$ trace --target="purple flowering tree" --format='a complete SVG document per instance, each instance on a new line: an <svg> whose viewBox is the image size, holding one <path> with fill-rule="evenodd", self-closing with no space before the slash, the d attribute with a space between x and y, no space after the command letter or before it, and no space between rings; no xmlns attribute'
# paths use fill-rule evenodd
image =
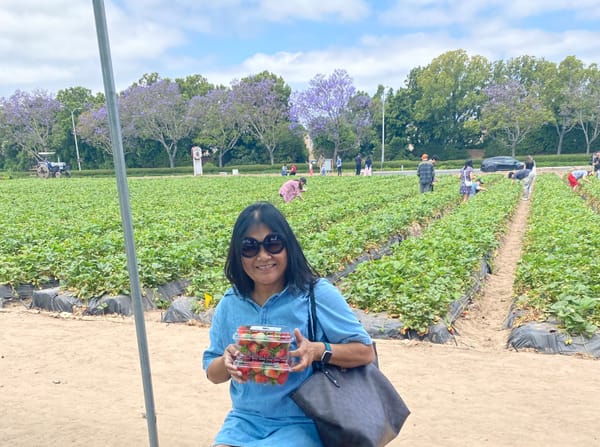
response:
<svg viewBox="0 0 600 447"><path fill-rule="evenodd" d="M553 118L551 113L542 103L539 95L534 92L529 92L518 80L510 79L502 83L493 84L484 90L489 99L483 108L482 115L483 124L487 131L495 133L503 140L510 149L513 157L516 153L516 147L532 129L536 129L546 123L551 122ZM536 86L532 85L530 90L535 90Z"/></svg>
<svg viewBox="0 0 600 447"><path fill-rule="evenodd" d="M313 140L318 136L322 136L330 140L334 146L333 158L335 159L339 153L343 152L342 145L342 137L344 128L353 124L347 120L354 115L349 103L355 94L355 88L352 79L345 70L338 69L333 72L331 76L327 78L321 74L316 75L309 83L309 87L306 91L292 93L290 100L290 118L293 126L302 126L306 129Z"/></svg>
<svg viewBox="0 0 600 447"><path fill-rule="evenodd" d="M240 106L231 89L215 89L202 96L197 96L191 99L189 104L190 116L198 122L199 132L197 143L207 145L217 152L219 167L223 167L223 156L234 148L242 135L246 131L247 125L239 112Z"/></svg>
<svg viewBox="0 0 600 447"><path fill-rule="evenodd" d="M102 107L84 112L79 116L76 130L79 137L89 145L95 148L100 149L112 155L112 145L110 135L108 119L108 113L106 107ZM129 153L127 142L129 139L127 135L123 134L123 149L124 153Z"/></svg>
<svg viewBox="0 0 600 447"><path fill-rule="evenodd" d="M17 90L10 98L0 98L0 107L3 115L1 132L8 143L19 150L21 160L40 159L40 152L50 151L53 132L57 119L57 115L62 108L60 102L47 92L40 90L30 93Z"/></svg>
<svg viewBox="0 0 600 447"><path fill-rule="evenodd" d="M346 121L349 126L354 139L354 144L357 152L359 152L362 145L371 139L372 135L373 105L369 95L363 92L358 92L350 99L345 116Z"/></svg>
<svg viewBox="0 0 600 447"><path fill-rule="evenodd" d="M159 80L153 83L141 85L135 85L127 89L120 97L120 105L123 130L123 136L136 136L143 139L154 140L160 143L168 155L170 167L174 168L178 147L178 142L189 136L196 125L189 113L189 104L185 97L181 94L177 83L167 80Z"/></svg>
<svg viewBox="0 0 600 447"><path fill-rule="evenodd" d="M275 79L254 77L232 82L232 94L234 95L240 117L247 125L247 131L265 146L269 154L271 166L274 164L274 153L280 140L282 129L289 125L289 112L286 100L287 96L282 95L277 89L277 84Z"/></svg>

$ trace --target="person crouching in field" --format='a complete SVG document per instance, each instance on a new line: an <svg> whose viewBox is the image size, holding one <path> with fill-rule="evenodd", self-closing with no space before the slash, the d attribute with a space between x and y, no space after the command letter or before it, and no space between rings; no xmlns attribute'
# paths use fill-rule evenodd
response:
<svg viewBox="0 0 600 447"><path fill-rule="evenodd" d="M305 177L300 177L299 179L295 179L289 180L282 185L279 191L279 195L283 198L286 203L288 203L296 197L303 201L301 194L305 191L304 186L307 182Z"/></svg>
<svg viewBox="0 0 600 447"><path fill-rule="evenodd" d="M567 175L568 182L572 189L572 190L576 190L580 184L579 180L589 182L588 176L590 176L594 173L592 171L584 170L574 170Z"/></svg>
<svg viewBox="0 0 600 447"><path fill-rule="evenodd" d="M513 183L516 180L522 182L523 186L523 195L522 200L528 200L529 190L529 183L531 170L523 167L522 169L516 171L512 171L508 173L508 178L513 179Z"/></svg>

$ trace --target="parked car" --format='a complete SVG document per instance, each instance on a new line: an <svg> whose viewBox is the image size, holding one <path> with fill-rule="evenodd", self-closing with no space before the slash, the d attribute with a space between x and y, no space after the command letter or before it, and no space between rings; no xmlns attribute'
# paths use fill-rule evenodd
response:
<svg viewBox="0 0 600 447"><path fill-rule="evenodd" d="M508 171L517 170L523 167L524 163L512 157L508 156L498 156L487 158L482 160L480 170L483 172Z"/></svg>

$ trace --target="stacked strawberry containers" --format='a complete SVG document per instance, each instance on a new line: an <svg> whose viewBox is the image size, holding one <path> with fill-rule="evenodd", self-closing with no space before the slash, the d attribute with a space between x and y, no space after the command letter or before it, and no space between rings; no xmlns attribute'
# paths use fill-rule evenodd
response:
<svg viewBox="0 0 600 447"><path fill-rule="evenodd" d="M262 384L284 384L287 380L290 369L288 354L292 338L289 328L277 326L239 326L233 337L241 354L236 360L236 365L242 374L242 379Z"/></svg>

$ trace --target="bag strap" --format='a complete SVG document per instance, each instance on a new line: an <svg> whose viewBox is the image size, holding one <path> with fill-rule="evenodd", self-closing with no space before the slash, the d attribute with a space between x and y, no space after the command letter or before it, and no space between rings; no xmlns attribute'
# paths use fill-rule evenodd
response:
<svg viewBox="0 0 600 447"><path fill-rule="evenodd" d="M311 282L309 288L309 300L310 308L308 316L308 337L310 341L316 341L317 327L317 323L316 302L314 292L314 284L315 283Z"/></svg>
<svg viewBox="0 0 600 447"><path fill-rule="evenodd" d="M309 289L309 295L310 311L308 316L309 322L308 328L310 341L316 341L317 325L316 301L314 291L314 283L311 282ZM314 371L321 371L329 380L332 384L339 388L340 385L336 378L332 374L329 369L329 365L325 365L319 361L317 362L313 362L312 366Z"/></svg>
<svg viewBox="0 0 600 447"><path fill-rule="evenodd" d="M316 301L314 291L314 283L311 283L309 289L309 298L310 310L308 316L308 337L310 341L316 341L317 325ZM320 362L313 362L313 368L318 369L324 372L330 381L339 387L339 385L335 379L330 374L326 367ZM373 362L378 369L379 369L378 355L375 341L373 341L372 345L375 352L375 359ZM324 334L326 339L327 339L326 334Z"/></svg>

